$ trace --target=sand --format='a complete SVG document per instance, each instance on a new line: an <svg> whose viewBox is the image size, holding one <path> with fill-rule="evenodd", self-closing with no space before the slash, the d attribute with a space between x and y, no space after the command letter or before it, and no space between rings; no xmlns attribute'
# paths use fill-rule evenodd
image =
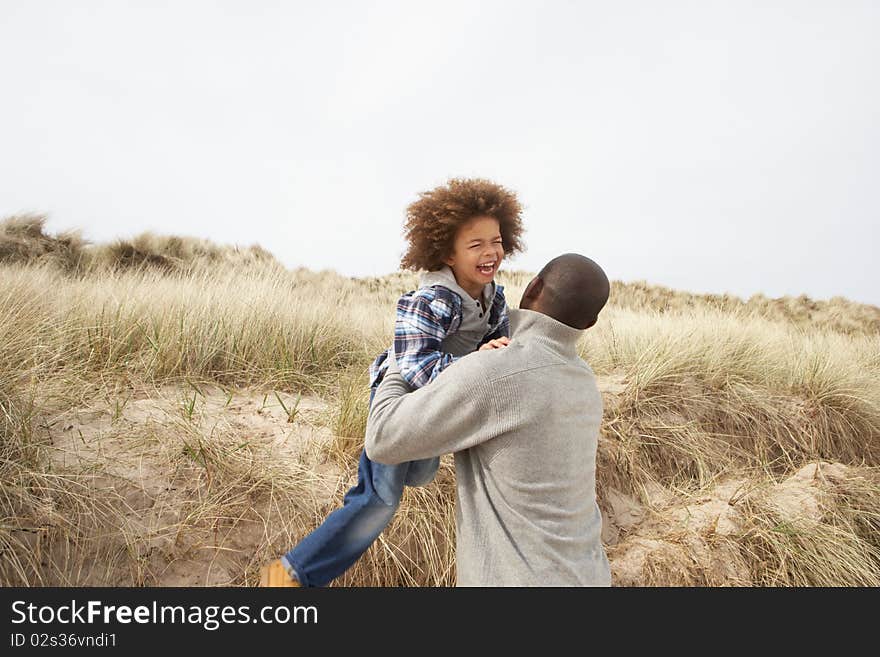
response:
<svg viewBox="0 0 880 657"><path fill-rule="evenodd" d="M37 421L38 435L49 443L52 468L61 473L75 473L83 487L106 498L105 515L97 514L81 550L95 550L95 559L59 546L44 557L65 565L68 579L49 584L181 586L253 585L256 571L265 560L290 546L297 536L289 527L271 531L294 513L300 513L299 532L313 526L356 479L354 470L345 471L329 454L333 410L324 399L268 389L227 390L215 385L155 387L135 387L87 396L75 407L46 415ZM637 585L649 582L657 571L679 584L750 584L749 570L736 542L744 524L740 501L751 492L748 478L721 479L697 494L683 494L655 481L646 486L640 499L610 486L602 491L603 540L608 550L615 585ZM838 464L812 464L761 491L785 518L821 519L824 483L846 475L846 467ZM298 496L294 510L266 505L265 463L294 476ZM624 376L618 375L599 379L607 411L627 387ZM243 486L217 491L220 476L224 482L262 482L260 504ZM292 419L286 409L297 409Z"/></svg>

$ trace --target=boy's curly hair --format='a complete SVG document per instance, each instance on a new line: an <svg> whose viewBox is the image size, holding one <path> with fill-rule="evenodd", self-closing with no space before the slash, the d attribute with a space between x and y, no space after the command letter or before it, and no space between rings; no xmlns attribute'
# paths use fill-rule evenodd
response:
<svg viewBox="0 0 880 657"><path fill-rule="evenodd" d="M499 222L505 256L523 251L521 213L523 209L513 192L489 180L476 178L470 179L452 178L445 185L420 194L419 199L408 206L404 228L404 236L409 245L400 262L402 269L435 271L440 268L452 252L455 236L459 227L476 216L491 216Z"/></svg>

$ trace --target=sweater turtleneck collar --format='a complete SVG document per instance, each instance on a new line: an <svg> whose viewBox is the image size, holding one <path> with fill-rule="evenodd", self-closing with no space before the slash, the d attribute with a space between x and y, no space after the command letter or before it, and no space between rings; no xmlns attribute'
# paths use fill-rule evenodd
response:
<svg viewBox="0 0 880 657"><path fill-rule="evenodd" d="M566 325L543 313L522 309L510 309L509 314L511 326L511 340L535 340L546 344L556 351L570 355L577 355L577 344L585 331L581 329L576 329Z"/></svg>

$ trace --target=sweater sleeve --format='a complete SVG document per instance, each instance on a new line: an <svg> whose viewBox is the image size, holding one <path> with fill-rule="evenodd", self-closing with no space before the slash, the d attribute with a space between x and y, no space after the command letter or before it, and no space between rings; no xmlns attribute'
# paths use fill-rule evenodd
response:
<svg viewBox="0 0 880 657"><path fill-rule="evenodd" d="M436 376L457 358L442 351L442 340L457 329L461 322L460 299L448 289L438 286L420 289L401 297L397 305L394 340L394 353L400 373L411 387L420 388L433 381Z"/></svg>
<svg viewBox="0 0 880 657"><path fill-rule="evenodd" d="M401 375L391 363L384 379L377 389L368 418L365 441L365 448L369 458L381 463L392 464L437 456L467 449L503 433L502 423L498 421L496 409L488 382L484 359L496 356L491 352L481 352L460 359L427 388L413 391Z"/></svg>

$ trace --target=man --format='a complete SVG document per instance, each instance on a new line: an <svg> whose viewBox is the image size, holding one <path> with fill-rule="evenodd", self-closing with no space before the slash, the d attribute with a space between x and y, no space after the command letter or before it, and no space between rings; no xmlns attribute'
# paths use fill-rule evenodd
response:
<svg viewBox="0 0 880 657"><path fill-rule="evenodd" d="M457 487L457 582L459 586L549 586L610 585L610 569L601 540L601 516L595 498L595 458L603 404L591 368L577 355L576 346L584 330L594 325L609 296L609 279L595 262L577 254L566 254L550 261L524 290L519 310L510 311L512 337L509 345L463 357L438 376L430 386L412 392L392 362L375 395L368 420L365 447L370 460L392 464L454 452Z"/></svg>

